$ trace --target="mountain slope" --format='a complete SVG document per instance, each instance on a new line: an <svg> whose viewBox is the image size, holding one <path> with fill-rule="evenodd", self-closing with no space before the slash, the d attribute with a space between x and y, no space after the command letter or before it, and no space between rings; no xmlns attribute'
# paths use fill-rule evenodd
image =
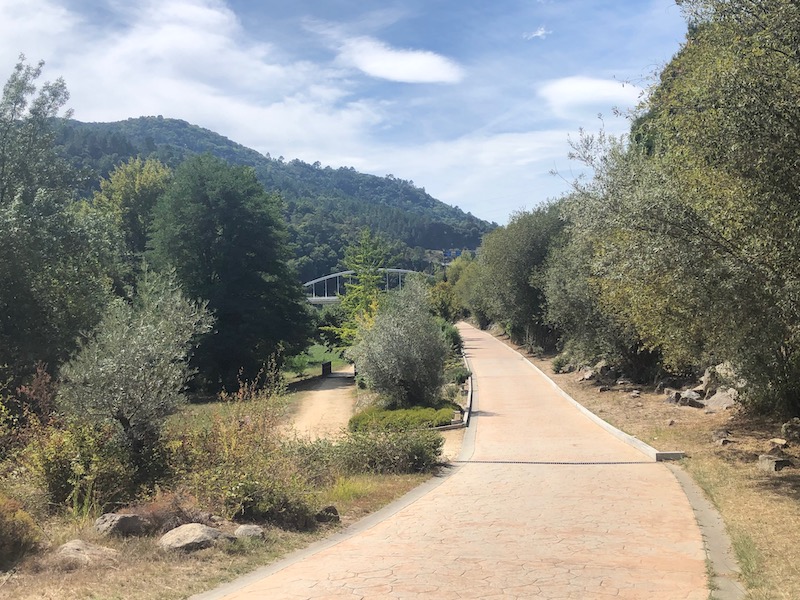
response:
<svg viewBox="0 0 800 600"><path fill-rule="evenodd" d="M113 123L87 123L68 121L62 128L59 143L63 153L75 163L97 175L89 181L96 185L97 176L105 176L118 164L134 156L154 157L173 167L192 154L207 152L235 164L251 166L266 189L280 194L286 204L286 217L295 247L296 264L301 278L305 280L328 273L337 268L344 246L352 240L361 228L368 227L395 244L396 265L421 268L425 259L423 249L476 248L482 235L496 226L458 209L442 203L411 183L391 176L381 177L360 173L351 168L322 167L319 163L311 165L298 160L286 161L265 156L213 132L180 120L157 117L141 117Z"/></svg>

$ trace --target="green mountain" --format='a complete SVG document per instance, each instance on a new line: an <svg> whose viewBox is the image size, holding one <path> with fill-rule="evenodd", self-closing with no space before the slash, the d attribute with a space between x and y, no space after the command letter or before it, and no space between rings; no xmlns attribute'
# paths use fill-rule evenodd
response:
<svg viewBox="0 0 800 600"><path fill-rule="evenodd" d="M426 250L453 248L476 248L480 243L481 236L496 226L437 200L412 183L391 176L381 177L360 173L351 168L334 168L264 155L211 131L180 120L157 117L140 117L112 123L66 122L60 130L59 145L62 153L87 173L85 191L88 195L115 166L135 156L154 157L173 167L192 154L209 153L235 164L251 166L267 190L277 192L285 201L286 217L295 251L297 268L301 279L306 280L332 272L339 267L343 248L355 238L361 228L368 227L392 243L395 256L394 265L420 269L425 267L430 255Z"/></svg>

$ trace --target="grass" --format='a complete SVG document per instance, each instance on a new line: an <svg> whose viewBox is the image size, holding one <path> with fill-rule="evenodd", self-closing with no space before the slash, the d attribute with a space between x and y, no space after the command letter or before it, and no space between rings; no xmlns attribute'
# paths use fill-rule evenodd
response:
<svg viewBox="0 0 800 600"><path fill-rule="evenodd" d="M288 382L300 381L310 377L321 374L321 365L326 362L331 362L333 371L346 367L348 362L341 358L339 353L330 351L326 346L318 344L313 344L302 356L306 357L307 363L303 372L299 375L290 369L284 369L284 374Z"/></svg>

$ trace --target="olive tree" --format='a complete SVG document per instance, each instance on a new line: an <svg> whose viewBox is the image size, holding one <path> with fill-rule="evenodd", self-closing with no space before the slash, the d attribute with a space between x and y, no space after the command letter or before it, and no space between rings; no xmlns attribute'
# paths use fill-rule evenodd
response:
<svg viewBox="0 0 800 600"><path fill-rule="evenodd" d="M369 386L384 397L389 407L403 407L435 403L438 393L444 382L444 363L449 351L440 327L431 313L425 284L410 277L404 287L390 294L375 316L372 326L360 328L356 345L348 351L348 356L355 361L358 371L364 378Z"/></svg>

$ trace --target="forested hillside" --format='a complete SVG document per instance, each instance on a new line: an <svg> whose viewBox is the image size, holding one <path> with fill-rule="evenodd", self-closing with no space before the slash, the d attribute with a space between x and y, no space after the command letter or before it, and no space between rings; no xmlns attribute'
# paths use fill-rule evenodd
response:
<svg viewBox="0 0 800 600"><path fill-rule="evenodd" d="M420 269L426 266L425 249L476 248L483 234L491 230L493 225L435 199L411 182L390 176L382 177L360 173L351 168L334 168L262 155L213 132L180 120L157 117L140 117L114 123L84 123L69 120L61 127L58 142L62 154L74 164L87 172L85 193L92 193L100 177L106 177L114 167L132 157L155 158L173 168L193 154L209 153L234 164L253 167L259 180L269 192L277 192L285 203L285 213L295 254L295 265L303 281L330 272L340 263L342 249L356 237L361 228L367 227L395 243L395 265Z"/></svg>

